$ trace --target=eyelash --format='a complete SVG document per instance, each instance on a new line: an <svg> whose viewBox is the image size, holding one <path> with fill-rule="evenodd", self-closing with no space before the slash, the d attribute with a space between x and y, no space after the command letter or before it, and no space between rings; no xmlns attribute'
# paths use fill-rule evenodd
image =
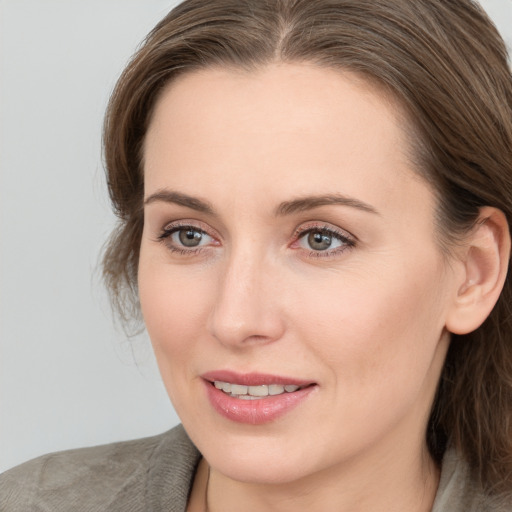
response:
<svg viewBox="0 0 512 512"><path fill-rule="evenodd" d="M342 245L333 249L319 250L310 250L308 256L312 258L333 257L338 255L356 246L356 238L344 231L335 229L329 225L310 224L296 229L293 236L293 242L288 246L294 249L300 249L296 246L303 238L312 233L318 233L322 235L341 242ZM174 253L184 256L191 256L196 255L206 249L208 246L190 247L192 248L180 247L168 242L169 238L174 234L181 231L188 230L196 232L216 240L216 237L210 234L204 229L196 225L185 223L175 223L163 229L157 240L165 245L167 249Z"/></svg>
<svg viewBox="0 0 512 512"><path fill-rule="evenodd" d="M314 233L318 233L324 236L328 236L342 243L342 246L329 250L310 250L308 257L319 258L334 257L356 246L356 238L344 231L336 229L329 225L323 224L324 225L314 224L299 227L294 234L294 240L291 245L292 247L309 234Z"/></svg>
<svg viewBox="0 0 512 512"><path fill-rule="evenodd" d="M205 230L195 225L184 223L175 223L170 226L163 229L161 234L158 236L157 240L165 245L167 249L174 253L185 256L190 255L195 255L201 252L206 248L202 246L193 248L186 248L184 247L180 248L167 241L175 233L181 231L188 230L200 233L202 235L206 235L213 239L216 239Z"/></svg>

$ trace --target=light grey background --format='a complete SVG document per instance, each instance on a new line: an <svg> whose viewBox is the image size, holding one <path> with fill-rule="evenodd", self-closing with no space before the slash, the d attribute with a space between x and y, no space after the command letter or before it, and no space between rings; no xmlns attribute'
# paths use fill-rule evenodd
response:
<svg viewBox="0 0 512 512"><path fill-rule="evenodd" d="M158 375L148 341L143 335L131 343L113 326L109 307L96 270L99 251L113 224L103 178L100 141L102 117L109 94L123 66L148 31L178 0L0 0L0 471L46 452L150 435L164 431L178 422ZM512 40L512 0L486 0L482 2L510 44Z"/></svg>

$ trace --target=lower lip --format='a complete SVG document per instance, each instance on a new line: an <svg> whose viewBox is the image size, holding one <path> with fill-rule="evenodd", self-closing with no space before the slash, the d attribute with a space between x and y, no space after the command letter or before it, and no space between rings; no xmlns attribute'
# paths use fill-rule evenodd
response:
<svg viewBox="0 0 512 512"><path fill-rule="evenodd" d="M317 386L313 385L290 393L286 392L279 395L275 395L255 400L246 400L233 397L216 388L210 381L205 381L208 399L214 408L219 414L232 421L245 424L258 425L268 423L274 421L289 412L303 402Z"/></svg>

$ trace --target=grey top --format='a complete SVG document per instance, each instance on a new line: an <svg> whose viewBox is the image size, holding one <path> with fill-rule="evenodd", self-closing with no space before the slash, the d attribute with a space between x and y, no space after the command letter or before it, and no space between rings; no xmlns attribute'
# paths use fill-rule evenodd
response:
<svg viewBox="0 0 512 512"><path fill-rule="evenodd" d="M0 475L0 512L185 512L188 498L200 454L189 439L182 427L178 426L168 432L154 437L90 448L67 451L43 456L12 469ZM512 512L512 503L497 503L479 494L471 484L466 467L452 450L444 457L440 485L432 512Z"/></svg>
<svg viewBox="0 0 512 512"><path fill-rule="evenodd" d="M0 512L181 512L185 512L189 492L200 455L180 425L166 433L153 437L90 448L85 448L46 455L23 464L0 475Z"/></svg>

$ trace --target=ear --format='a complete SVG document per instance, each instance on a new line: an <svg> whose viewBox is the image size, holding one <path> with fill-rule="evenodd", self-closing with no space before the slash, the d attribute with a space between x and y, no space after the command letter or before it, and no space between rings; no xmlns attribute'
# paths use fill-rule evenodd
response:
<svg viewBox="0 0 512 512"><path fill-rule="evenodd" d="M463 269L454 301L447 316L446 329L455 334L467 334L475 330L484 322L496 304L505 282L510 259L511 241L509 227L504 213L500 210L490 207L482 207L474 228L468 237L461 254L461 261Z"/></svg>

